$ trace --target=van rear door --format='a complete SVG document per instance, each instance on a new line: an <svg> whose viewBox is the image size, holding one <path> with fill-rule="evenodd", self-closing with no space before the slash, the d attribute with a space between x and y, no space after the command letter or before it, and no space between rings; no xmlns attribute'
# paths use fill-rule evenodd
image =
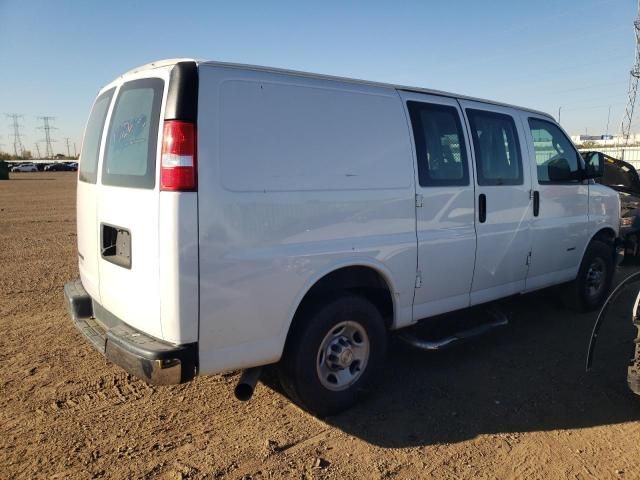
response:
<svg viewBox="0 0 640 480"><path fill-rule="evenodd" d="M96 188L97 201L95 230L99 270L99 304L107 311L134 327L158 338L163 338L160 317L159 240L159 197L158 178L156 165L161 139L160 119L166 80L158 77L142 77L123 82L117 90L105 134L100 180ZM108 314L97 310L97 316Z"/></svg>
<svg viewBox="0 0 640 480"><path fill-rule="evenodd" d="M98 166L105 123L111 102L113 98L116 88L112 87L100 94L94 104L86 126L80 158L77 189L77 235L80 277L84 287L91 297L100 301L98 261L99 257L96 222L97 212L97 188Z"/></svg>

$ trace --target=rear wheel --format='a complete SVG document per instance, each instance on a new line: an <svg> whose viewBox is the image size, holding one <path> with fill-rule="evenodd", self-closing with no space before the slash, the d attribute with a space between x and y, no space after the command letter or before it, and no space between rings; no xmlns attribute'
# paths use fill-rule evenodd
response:
<svg viewBox="0 0 640 480"><path fill-rule="evenodd" d="M294 402L312 413L322 416L338 413L356 403L361 394L367 391L384 359L386 348L386 332L382 316L373 303L360 295L346 294L309 310L298 318L288 341L279 368L280 379L284 389Z"/></svg>
<svg viewBox="0 0 640 480"><path fill-rule="evenodd" d="M600 308L608 295L613 277L614 271L613 248L608 244L600 240L593 240L589 245L584 256L576 279L568 285L567 302L570 307L579 311L590 311Z"/></svg>

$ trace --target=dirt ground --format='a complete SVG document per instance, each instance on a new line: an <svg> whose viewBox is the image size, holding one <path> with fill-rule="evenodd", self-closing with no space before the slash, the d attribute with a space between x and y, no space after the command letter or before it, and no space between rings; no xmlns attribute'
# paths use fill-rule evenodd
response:
<svg viewBox="0 0 640 480"><path fill-rule="evenodd" d="M504 303L512 318L509 326L460 347L437 353L420 352L393 339L386 366L372 395L350 412L321 421L296 408L278 391L261 383L249 403L236 402L232 392L238 374L200 378L187 385L154 388L125 374L94 351L73 327L63 304L62 284L77 276L75 220L75 175L69 172L12 174L12 180L0 183L0 478L180 478L368 478L573 478L577 479L640 478L640 401L626 388L626 367L635 333L628 320L634 292L623 295L602 331L594 371L587 375L584 370L585 353L595 314L576 315L560 308L547 291L522 297ZM619 279L633 270L620 269Z"/></svg>

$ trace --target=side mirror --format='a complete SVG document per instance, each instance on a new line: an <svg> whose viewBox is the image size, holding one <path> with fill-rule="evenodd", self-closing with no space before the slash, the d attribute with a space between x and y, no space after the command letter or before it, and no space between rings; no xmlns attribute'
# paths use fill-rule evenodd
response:
<svg viewBox="0 0 640 480"><path fill-rule="evenodd" d="M602 177L604 174L604 157L602 153L598 152L589 152L584 156L585 164L585 170L584 179L593 179Z"/></svg>

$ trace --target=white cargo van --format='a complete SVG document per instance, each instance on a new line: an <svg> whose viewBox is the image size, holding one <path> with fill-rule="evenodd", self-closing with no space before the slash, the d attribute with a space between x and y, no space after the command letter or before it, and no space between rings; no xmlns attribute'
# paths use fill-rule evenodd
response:
<svg viewBox="0 0 640 480"><path fill-rule="evenodd" d="M384 357L388 332L435 315L566 282L566 296L583 310L602 304L612 279L620 207L617 193L592 181L603 168L597 155L586 165L563 130L549 115L527 109L435 91L253 66L174 59L150 64L125 73L100 91L86 125L77 186L78 248L80 279L65 286L66 298L76 325L107 358L150 383L168 384L235 369L246 369L245 385L254 386L259 366L277 363L285 391L302 406L318 414L334 413L352 404L373 378Z"/></svg>

